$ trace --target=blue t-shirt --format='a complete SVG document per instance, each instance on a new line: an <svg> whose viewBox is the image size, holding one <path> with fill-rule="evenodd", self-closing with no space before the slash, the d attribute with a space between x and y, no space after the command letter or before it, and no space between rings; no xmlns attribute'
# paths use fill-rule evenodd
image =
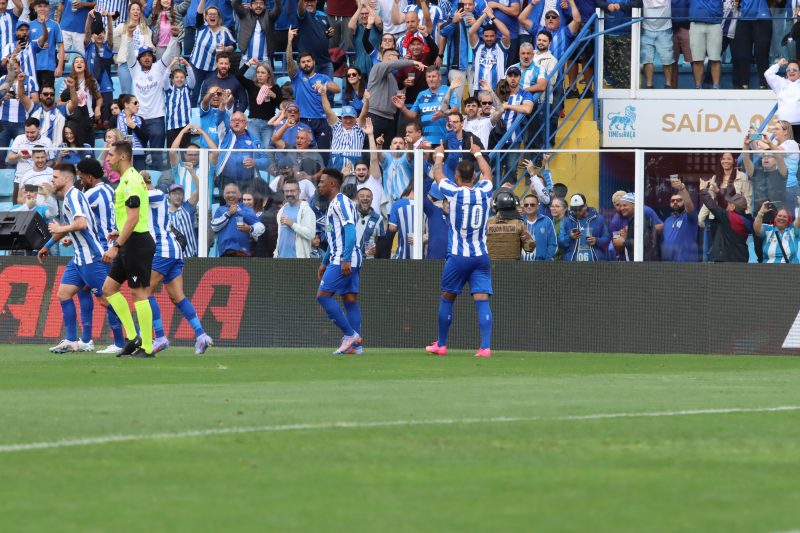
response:
<svg viewBox="0 0 800 533"><path fill-rule="evenodd" d="M59 24L52 20L47 20L48 35L48 39L45 47L36 53L35 61L37 70L42 71L55 71L57 64L57 58L58 44L63 43L63 38ZM30 41L32 42L37 40L42 36L43 28L41 24L37 19L30 23Z"/></svg>
<svg viewBox="0 0 800 533"><path fill-rule="evenodd" d="M698 218L696 212L690 214L685 211L680 215L672 214L664 220L662 250L662 261L681 262L698 262L699 260L697 240L698 242Z"/></svg>
<svg viewBox="0 0 800 533"><path fill-rule="evenodd" d="M441 86L435 93L428 89L418 94L416 99L411 108L412 111L417 113L423 128L423 137L433 145L441 144L447 133L446 126L446 118L440 118L436 120L432 120L433 115L439 110L444 97L448 90L448 86ZM452 107L460 108L460 99L456 90L451 94L449 105Z"/></svg>
<svg viewBox="0 0 800 533"><path fill-rule="evenodd" d="M61 0L60 4L64 5L63 9L60 24L62 31L66 31L84 34L86 20L90 11L90 8L82 8L75 11L72 10L72 0Z"/></svg>
<svg viewBox="0 0 800 533"><path fill-rule="evenodd" d="M282 226L278 246L278 257L283 258L296 258L296 251L295 247L296 241L296 234L293 229L288 226ZM297 222L297 219L300 207L299 203L294 206L288 203L284 206L282 214L288 218L294 223Z"/></svg>
<svg viewBox="0 0 800 533"><path fill-rule="evenodd" d="M520 25L517 17L504 13L501 9L496 9L494 12L496 18L503 22L508 28L510 35L510 39L516 39L519 35L519 29ZM506 7L510 7L516 4L520 4L520 0L499 0L498 3ZM499 30L498 33L498 38L500 38Z"/></svg>
<svg viewBox="0 0 800 533"><path fill-rule="evenodd" d="M689 17L690 21L699 22L710 24L720 24L723 16L723 0L690 0L689 11Z"/></svg>
<svg viewBox="0 0 800 533"><path fill-rule="evenodd" d="M298 16L298 52L310 52L316 63L317 67L331 63L331 59L328 51L328 39L326 32L330 25L326 14L321 11L316 11L313 16L304 11L302 15Z"/></svg>
<svg viewBox="0 0 800 533"><path fill-rule="evenodd" d="M219 142L220 124L223 124L224 120L224 112L210 106L205 111L201 106L200 111L200 122L202 128L218 146ZM201 148L209 148L204 137L200 136L197 142Z"/></svg>
<svg viewBox="0 0 800 533"><path fill-rule="evenodd" d="M296 75L291 78L291 84L295 95L295 99L300 112L301 118L318 119L325 119L326 115L322 106L321 95L312 87L318 83L325 84L332 81L328 76L316 72L310 77L305 75L298 67L298 71Z"/></svg>
<svg viewBox="0 0 800 533"><path fill-rule="evenodd" d="M96 44L92 41L86 48L86 57L87 68L93 75L97 81L101 93L113 92L113 83L111 79L109 71L102 66L102 62L98 61L98 57L105 60L113 59L114 54L112 48L106 43L103 44L98 53Z"/></svg>
<svg viewBox="0 0 800 533"><path fill-rule="evenodd" d="M446 259L449 248L448 243L449 235L449 231L447 219L443 212L442 208L438 207L426 196L424 200L423 209L427 218L428 230L428 245L426 259Z"/></svg>

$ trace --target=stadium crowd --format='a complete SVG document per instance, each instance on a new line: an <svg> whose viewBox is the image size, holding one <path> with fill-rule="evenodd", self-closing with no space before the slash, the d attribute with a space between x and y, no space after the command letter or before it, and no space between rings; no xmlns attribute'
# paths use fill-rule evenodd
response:
<svg viewBox="0 0 800 533"><path fill-rule="evenodd" d="M441 258L447 254L446 201L428 176L421 199L413 197L411 148L465 150L476 144L489 152L517 146L523 136L509 130L519 116L531 116L543 105L549 79L556 98L581 73L591 95L592 68L554 70L585 22L600 8L604 13L606 31L605 84L629 87L631 8L645 7L641 54L647 86L652 85L655 53L664 67L667 87L676 87L674 61L681 52L692 65L697 87L703 84L706 57L713 87L720 87L720 55L724 46L732 45L734 86L748 87L753 48L764 86L781 77L762 62L763 42L770 40L778 7L761 0L737 2L695 0L606 2L602 0L409 1L405 0L249 0L174 0L71 2L0 0L1 71L0 146L11 147L0 155L0 163L15 170L12 200L21 209L36 209L50 220L61 211L50 184L54 163L76 163L95 149L106 180L114 187L120 177L107 162L109 145L121 139L132 142L135 169L149 171L155 185L169 194L172 226L184 237L186 257L198 254L197 207L200 180L209 180L213 207L210 226L218 256L319 257L325 199L316 190L323 167L339 168L346 177L343 191L358 201L358 237L367 258L411 258L414 202L424 202L426 257ZM504 169L520 168L529 187L513 204L537 245L517 256L527 260L629 260L633 244L632 195L623 191L614 197L615 217L607 222L581 193L570 195L553 181L546 157L521 161L512 153L503 157ZM646 257L668 260L710 259L723 219L717 210L733 205L727 188L744 180L713 181L690 196L680 179L672 183L676 208L663 222L653 210L647 210ZM770 156L742 163L754 195ZM776 157L775 167L789 166L786 198L795 206L797 161ZM693 225L704 227L703 252L688 247ZM209 176L200 176L199 149L211 148ZM443 164L451 179L463 154L448 152ZM737 188L748 201L743 217L760 213L762 205ZM757 240L775 229L752 222ZM791 137L760 140L788 148ZM790 85L797 79L796 62L786 69ZM594 52L589 46L576 60L586 62ZM426 176L434 157L428 154ZM514 173L506 189L516 186Z"/></svg>

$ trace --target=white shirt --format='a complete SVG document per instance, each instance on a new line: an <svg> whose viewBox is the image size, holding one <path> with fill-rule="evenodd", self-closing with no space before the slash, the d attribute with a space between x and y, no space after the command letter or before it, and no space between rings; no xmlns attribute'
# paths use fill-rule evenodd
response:
<svg viewBox="0 0 800 533"><path fill-rule="evenodd" d="M133 84L133 91L139 102L139 110L138 115L144 120L164 117L165 111L165 95L162 87L162 83L167 67L175 56L178 41L173 38L161 59L153 62L150 69L146 72L142 70L141 66L135 58L129 58L128 63Z"/></svg>
<svg viewBox="0 0 800 533"><path fill-rule="evenodd" d="M314 197L316 192L316 188L310 180L304 179L298 182L300 190L300 200L307 201ZM274 192L278 192L278 185L280 181L281 177L277 176L269 183L270 189Z"/></svg>
<svg viewBox="0 0 800 533"><path fill-rule="evenodd" d="M384 199L383 186L380 180L373 176L368 176L366 180L362 183L357 181L356 184L357 190L366 187L372 192L373 200L371 205L374 211L384 216L388 211L388 199Z"/></svg>
<svg viewBox="0 0 800 533"><path fill-rule="evenodd" d="M17 154L24 150L32 156L27 158L21 158L17 164L15 176L15 181L19 184L22 177L29 171L33 169L33 165L32 154L34 146L42 146L47 152L47 159L53 159L54 155L50 139L41 135L35 141L29 141L24 133L15 138L10 148L11 152Z"/></svg>
<svg viewBox="0 0 800 533"><path fill-rule="evenodd" d="M777 114L780 119L785 120L792 124L800 124L800 106L797 105L800 100L800 79L793 82L783 77L778 75L779 65L776 63L766 70L764 75L767 82L777 96L777 103L778 107Z"/></svg>
<svg viewBox="0 0 800 533"><path fill-rule="evenodd" d="M480 116L474 119L467 120L464 125L463 130L471 133L477 136L480 140L483 146L488 149L490 134L493 128L491 121L491 117L484 117Z"/></svg>

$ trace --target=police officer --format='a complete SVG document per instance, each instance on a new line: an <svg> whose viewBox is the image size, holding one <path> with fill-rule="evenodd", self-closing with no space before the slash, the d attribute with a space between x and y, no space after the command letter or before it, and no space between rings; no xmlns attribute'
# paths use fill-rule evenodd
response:
<svg viewBox="0 0 800 533"><path fill-rule="evenodd" d="M532 252L535 248L535 242L528 231L526 225L522 220L518 209L519 203L513 192L506 190L501 190L495 194L492 205L495 215L488 219L488 249L491 259L512 259L519 260L522 248L527 252Z"/></svg>

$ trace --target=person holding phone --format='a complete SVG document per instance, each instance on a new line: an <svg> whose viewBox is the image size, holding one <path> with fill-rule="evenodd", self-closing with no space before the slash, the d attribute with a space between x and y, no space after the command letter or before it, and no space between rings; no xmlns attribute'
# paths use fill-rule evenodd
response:
<svg viewBox="0 0 800 533"><path fill-rule="evenodd" d="M751 180L754 202L752 207L755 212L760 211L763 203L769 201L774 202L778 209L782 208L786 193L787 176L788 172L783 152L771 143L764 133L763 140L751 141L751 135L758 133L750 129L748 133L743 148L743 161L745 172ZM759 263L763 261L763 250L761 239L758 235L754 235L754 246ZM761 160L759 166L753 163L751 149L763 150L760 154ZM767 212L764 222L772 223L774 212Z"/></svg>
<svg viewBox="0 0 800 533"><path fill-rule="evenodd" d="M597 261L606 261L605 251L609 245L610 237L607 227L602 217L594 208L588 206L584 194L573 194L569 201L570 211L561 224L558 239L559 246L563 251L563 261L572 261L588 262Z"/></svg>
<svg viewBox="0 0 800 533"><path fill-rule="evenodd" d="M7 164L16 164L15 181L13 196L14 204L21 203L21 199L19 199L19 186L23 177L29 171L35 166L32 158L34 147L40 147L46 152L45 161L52 159L52 144L50 140L42 135L40 131L40 123L38 119L31 117L26 120L24 124L24 133L16 137L12 143L6 158Z"/></svg>
<svg viewBox="0 0 800 533"><path fill-rule="evenodd" d="M800 218L793 221L793 216L788 209L782 208L776 211L774 202L764 202L757 214L753 224L753 233L762 239L763 263L800 263L798 256L798 245L800 241ZM773 213L774 224L768 224L763 222L764 217L769 211Z"/></svg>

